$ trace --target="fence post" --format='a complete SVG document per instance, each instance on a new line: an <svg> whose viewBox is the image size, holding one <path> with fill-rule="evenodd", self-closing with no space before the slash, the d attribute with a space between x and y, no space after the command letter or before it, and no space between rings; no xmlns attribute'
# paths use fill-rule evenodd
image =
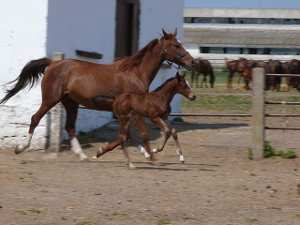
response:
<svg viewBox="0 0 300 225"><path fill-rule="evenodd" d="M254 68L253 71L253 90L252 113L252 128L253 144L252 151L253 155L253 159L262 159L263 157L263 153L265 141L265 98L264 94L265 80L265 72L263 68Z"/></svg>
<svg viewBox="0 0 300 225"><path fill-rule="evenodd" d="M63 116L61 103L59 103L51 109L49 113L50 118L49 125L48 129L49 129L49 143L47 151L49 153L53 153L53 155L49 157L51 158L55 158L60 149L60 145L62 140L62 116ZM56 61L64 59L64 54L61 52L54 52L52 58L53 61Z"/></svg>

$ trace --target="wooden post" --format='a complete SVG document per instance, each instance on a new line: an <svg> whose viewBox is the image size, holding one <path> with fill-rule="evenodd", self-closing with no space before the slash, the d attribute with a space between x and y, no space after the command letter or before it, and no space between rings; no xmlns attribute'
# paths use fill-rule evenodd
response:
<svg viewBox="0 0 300 225"><path fill-rule="evenodd" d="M262 159L263 157L263 153L265 141L265 99L264 95L265 79L265 72L263 68L254 68L253 71L253 90L252 113L252 128L253 144L252 151L253 155L253 159Z"/></svg>
<svg viewBox="0 0 300 225"><path fill-rule="evenodd" d="M47 152L51 153L55 153L51 156L47 158L55 158L60 149L60 145L62 140L62 115L63 117L62 107L61 103L59 103L51 109L49 113L50 118L49 125L49 145L47 151ZM60 52L54 52L52 58L53 61L56 61L64 59L64 54Z"/></svg>

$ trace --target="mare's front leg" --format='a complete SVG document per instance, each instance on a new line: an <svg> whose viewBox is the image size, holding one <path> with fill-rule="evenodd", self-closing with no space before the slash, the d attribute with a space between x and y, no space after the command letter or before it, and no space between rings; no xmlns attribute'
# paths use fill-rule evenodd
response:
<svg viewBox="0 0 300 225"><path fill-rule="evenodd" d="M171 134L171 130L169 126L164 120L159 117L155 118L151 118L151 120L154 124L160 128L163 133L163 138L161 144L158 148L157 151L155 148L154 152L161 152L164 148L165 145Z"/></svg>
<svg viewBox="0 0 300 225"><path fill-rule="evenodd" d="M184 163L184 157L183 155L181 146L178 139L177 132L175 128L172 128L171 130L171 134L176 144L177 148L176 152L177 154L178 156L179 154L179 161L183 163Z"/></svg>
<svg viewBox="0 0 300 225"><path fill-rule="evenodd" d="M85 153L84 153L78 140L76 134L75 124L76 122L78 111L78 107L79 107L78 103L74 102L73 100L68 97L64 97L62 100L62 104L64 105L66 112L66 121L65 128L69 136L70 143L71 145L71 149L75 154L79 156L80 160L85 160L88 158Z"/></svg>

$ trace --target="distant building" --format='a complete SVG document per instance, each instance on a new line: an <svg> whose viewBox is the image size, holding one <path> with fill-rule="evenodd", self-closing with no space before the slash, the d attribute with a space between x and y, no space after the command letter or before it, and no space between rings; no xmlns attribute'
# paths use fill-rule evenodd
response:
<svg viewBox="0 0 300 225"><path fill-rule="evenodd" d="M265 60L271 58L285 60L293 58L300 58L300 4L296 4L297 8L283 9L281 4L277 4L273 1L264 0L247 2L241 1L196 1L189 0L184 12L184 43L194 57L201 57L211 59L214 63L222 65L224 58L232 59L242 57L248 58L263 59ZM288 7L291 1L287 1L285 5Z"/></svg>
<svg viewBox="0 0 300 225"><path fill-rule="evenodd" d="M184 0L89 0L85 1L63 0L11 0L1 4L0 17L1 21L0 30L1 35L0 40L0 84L2 85L16 78L24 66L28 61L46 56L51 57L54 51L64 52L66 58L74 58L92 61L98 63L111 63L115 57L130 55L153 39L160 37L161 27L173 32L177 26L179 34L179 39L182 39L182 30L183 24L182 17L184 4ZM12 148L26 136L32 114L35 113L41 101L40 84L29 92L23 91L11 99L4 105L0 105L0 148ZM86 110L80 110L77 126L79 131L89 131L109 122L112 118L111 113ZM48 138L50 122L46 115L36 130L33 142L34 148L44 148ZM158 76L153 83L153 87L158 85L176 72L166 68L161 69ZM103 58L99 60L80 56L80 51L101 53ZM180 110L180 98L176 97L172 107L175 112ZM1 86L0 98L4 96L5 87Z"/></svg>

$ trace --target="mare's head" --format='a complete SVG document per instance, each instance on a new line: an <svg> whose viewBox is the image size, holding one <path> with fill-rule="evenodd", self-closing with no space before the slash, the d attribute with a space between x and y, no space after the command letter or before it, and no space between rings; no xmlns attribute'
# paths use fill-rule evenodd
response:
<svg viewBox="0 0 300 225"><path fill-rule="evenodd" d="M182 66L190 70L192 68L194 61L193 57L186 51L182 44L178 41L176 37L177 33L177 28L174 33L168 33L163 29L162 28L163 35L160 39L161 49L161 53L163 57L163 59L177 64L178 65Z"/></svg>
<svg viewBox="0 0 300 225"><path fill-rule="evenodd" d="M192 101L196 99L196 97L192 91L192 89L188 82L185 80L184 76L179 75L179 73L177 73L175 78L177 82L175 88L176 92L182 95Z"/></svg>

